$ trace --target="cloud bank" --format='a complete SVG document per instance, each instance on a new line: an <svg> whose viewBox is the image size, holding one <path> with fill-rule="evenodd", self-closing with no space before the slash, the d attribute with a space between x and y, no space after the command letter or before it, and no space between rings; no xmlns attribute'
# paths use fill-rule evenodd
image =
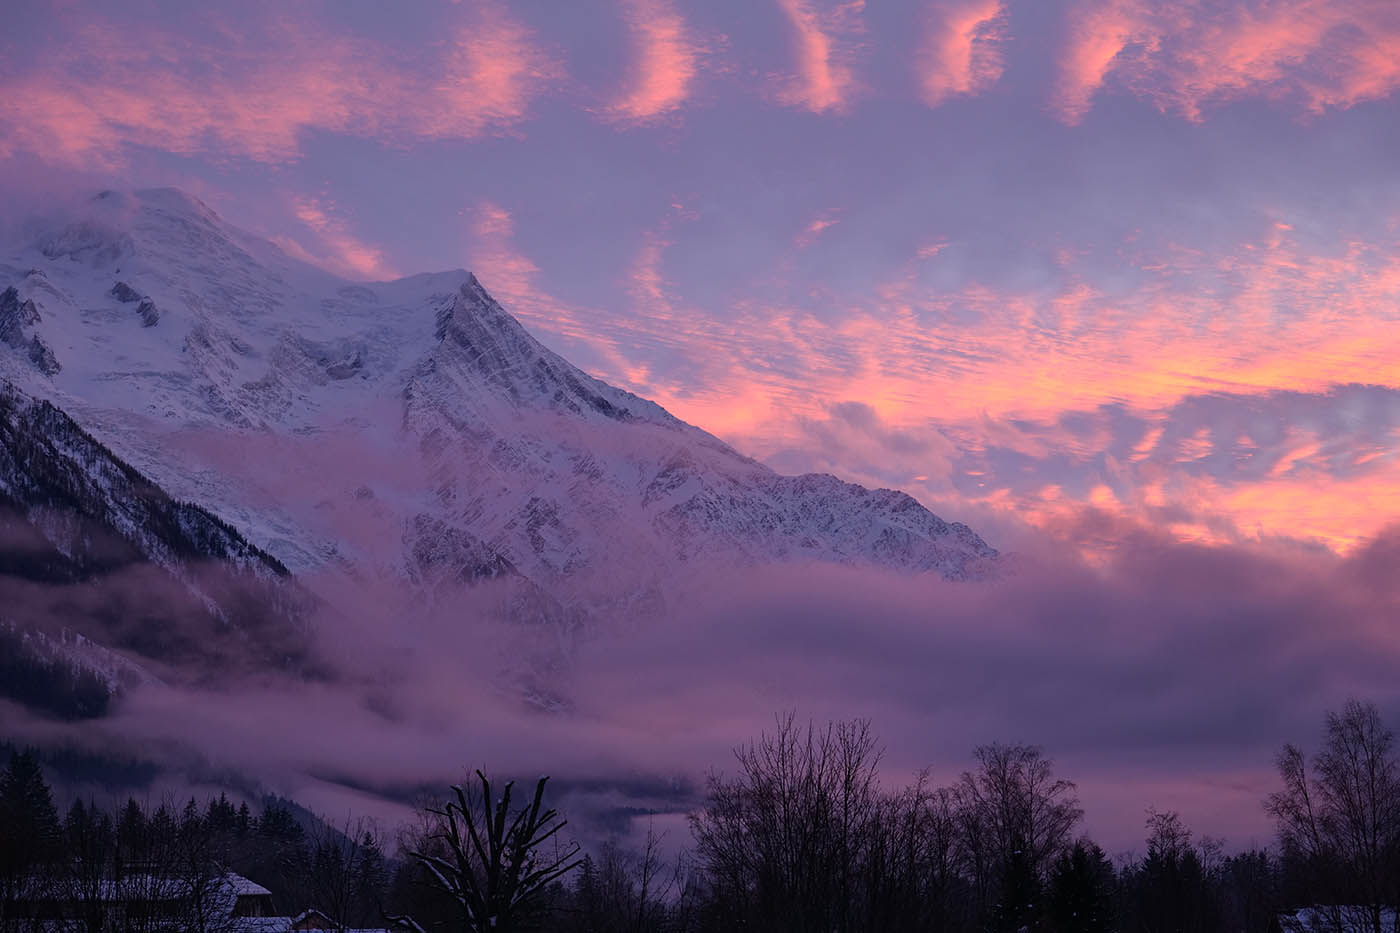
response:
<svg viewBox="0 0 1400 933"><path fill-rule="evenodd" d="M973 745L994 740L1040 743L1082 788L1090 829L1117 849L1133 845L1145 807L1180 808L1189 822L1239 845L1268 841L1269 829L1260 802L1272 785L1272 757L1283 741L1309 741L1324 711L1353 695L1375 698L1391 716L1400 711L1393 675L1400 648L1388 622L1400 606L1400 585L1391 571L1400 552L1400 530L1391 530L1345 558L1295 547L1215 547L1181 542L1091 510L1017 561L1000 582L970 585L842 567L709 568L674 583L662 616L601 627L584 636L501 620L489 585L427 604L386 583L342 589L333 613L320 620L320 658L331 675L307 683L273 672L202 687L149 685L130 693L111 718L81 727L11 720L20 733L187 756L210 770L242 775L322 809L356 808L398 816L415 793L457 779L467 766L520 775L548 772L573 793L584 824L601 828L605 814L631 805L677 813L691 806L706 770L728 768L731 748L771 726L773 714L791 709L815 719L869 717L886 745L886 778L898 782L925 765L947 781L967 765ZM1091 541L1099 558L1083 562L1063 543Z"/></svg>

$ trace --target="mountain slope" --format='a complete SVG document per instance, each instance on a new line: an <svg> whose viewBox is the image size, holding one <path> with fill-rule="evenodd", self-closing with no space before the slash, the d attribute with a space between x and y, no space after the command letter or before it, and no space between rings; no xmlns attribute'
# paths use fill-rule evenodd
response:
<svg viewBox="0 0 1400 933"><path fill-rule="evenodd" d="M0 259L0 286L12 286L16 339L0 341L0 372L32 394L55 402L173 496L205 504L300 575L382 575L419 584L519 573L550 592L568 590L590 610L653 612L668 579L699 562L834 561L969 578L982 575L997 553L964 525L944 522L902 492L866 489L825 476L782 477L654 404L585 374L537 341L467 273L458 271L371 284L351 284L292 260L273 245L231 228L200 202L170 188L126 194L104 193L65 221L51 223Z"/></svg>
<svg viewBox="0 0 1400 933"><path fill-rule="evenodd" d="M28 627L59 621L101 642L169 663L227 661L233 653L262 665L295 666L304 660L306 629L301 619L311 607L309 596L291 580L285 567L204 508L174 499L108 449L56 407L0 381L0 614Z"/></svg>

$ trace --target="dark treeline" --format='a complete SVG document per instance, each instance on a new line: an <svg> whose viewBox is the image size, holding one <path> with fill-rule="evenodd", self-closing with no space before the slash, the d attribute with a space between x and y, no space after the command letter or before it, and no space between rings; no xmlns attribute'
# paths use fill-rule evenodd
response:
<svg viewBox="0 0 1400 933"><path fill-rule="evenodd" d="M255 815L245 803L236 806L223 795L200 804L192 798L181 806L147 806L131 799L113 812L79 799L61 815L35 755L15 751L0 776L0 930L13 931L69 929L91 931L197 930L208 933L235 930L224 885L230 871L257 881L271 891L275 905L320 904L335 911L343 924L369 926L379 918L382 895L388 888L389 867L376 834L362 821L335 828L317 821L308 829L288 807L270 803Z"/></svg>
<svg viewBox="0 0 1400 933"><path fill-rule="evenodd" d="M1322 743L1312 755L1287 745L1278 758L1280 787L1262 803L1279 831L1275 846L1226 856L1222 843L1193 831L1175 812L1146 812L1142 853L1112 861L1082 830L1082 810L1075 787L1037 747L995 744L975 748L973 768L942 785L921 774L908 786L888 788L879 779L881 751L866 722L800 726L792 716L736 754L736 767L709 777L704 800L691 815L690 846L671 846L651 831L636 852L608 842L585 854L562 833L566 821L546 803L546 778L528 793L478 774L387 840L365 823L308 824L276 804L254 813L225 799L148 809L133 801L111 813L81 802L60 816L34 757L16 752L0 779L0 915L4 930L28 929L15 895L26 878L68 887L70 901L117 896L111 879L180 875L194 884L232 870L268 888L282 914L314 907L342 928L654 933L754 930L806 933L1081 931L1085 933L1262 933L1280 929L1280 918L1305 908L1310 930L1391 933L1400 896L1400 765L1393 738L1372 705L1353 701L1326 717ZM171 929L127 920L122 929Z"/></svg>
<svg viewBox="0 0 1400 933"><path fill-rule="evenodd" d="M36 647L35 636L27 635L12 625L0 622L0 697L13 700L31 709L66 720L96 719L107 714L113 695L105 680L97 673L63 658L47 654Z"/></svg>

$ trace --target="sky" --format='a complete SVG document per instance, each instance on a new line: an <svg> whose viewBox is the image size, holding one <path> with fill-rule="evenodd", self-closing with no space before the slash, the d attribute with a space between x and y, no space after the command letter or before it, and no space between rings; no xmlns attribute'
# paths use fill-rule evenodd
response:
<svg viewBox="0 0 1400 933"><path fill-rule="evenodd" d="M232 221L347 277L374 279L468 267L543 340L589 372L643 395L786 472L819 470L908 492L998 539L1020 522L1047 528L1086 505L1206 542L1299 539L1345 553L1376 534L1400 504L1400 365L1396 86L1400 86L1400 8L1388 0L931 0L903 3L816 0L519 2L234 4L23 2L8 5L0 68L0 192L13 207L74 189L173 184L194 192Z"/></svg>
<svg viewBox="0 0 1400 933"><path fill-rule="evenodd" d="M1379 623L1395 611L1386 528L1400 513L1400 184L1400 5L1391 0L661 0L272 3L11 2L0 42L0 204L11 214L81 190L175 184L294 255L356 280L466 267L544 342L598 377L643 395L784 472L827 471L864 484L900 488L1005 548L1030 528L1090 556L1114 548L1098 584L1060 590L1062 631L1108 648L1052 664L1054 636L956 627L957 653L1019 644L1019 678L1080 698L1059 710L1102 707L1075 679L1135 697L1106 721L1038 730L1076 760L1091 734L1127 736L1137 720L1155 722L1142 773L1159 774L1174 746L1162 735L1230 710L1218 736L1193 737L1192 754L1216 755L1217 817L1266 792L1271 748L1358 684L1383 690L1392 648ZM906 639L927 639L887 606L890 632L860 665L877 686ZM1171 598L1187 579L1217 607L1199 618ZM1086 750L1079 760L1108 794L1120 776ZM1020 600L1000 615L1013 630L1039 595L963 597ZM1320 657L1357 673L1348 686L1301 662ZM1229 683L1237 658L1268 667L1254 682ZM1148 635L1105 642L1099 636L1127 618ZM1351 641L1324 638L1330 619L1350 612ZM918 732L911 712L887 718L896 737ZM1147 689L1183 667L1194 672L1165 693ZM1128 739L1111 743L1121 770L1134 762ZM942 700L921 694L898 709L931 710ZM1233 635L1216 624L1228 610L1244 621Z"/></svg>

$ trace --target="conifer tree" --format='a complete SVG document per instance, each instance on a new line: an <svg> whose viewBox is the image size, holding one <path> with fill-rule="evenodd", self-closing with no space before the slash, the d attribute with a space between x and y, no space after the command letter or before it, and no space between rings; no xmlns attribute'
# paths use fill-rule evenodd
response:
<svg viewBox="0 0 1400 933"><path fill-rule="evenodd" d="M12 754L9 764L0 776L0 825L6 827L0 847L0 863L9 868L27 860L41 861L56 854L61 841L60 826L51 791L44 779L41 768L34 754L26 751Z"/></svg>
<svg viewBox="0 0 1400 933"><path fill-rule="evenodd" d="M1113 926L1114 870L1103 850L1092 842L1081 839L1057 859L1051 877L1048 901L1050 929L1057 933L1107 933Z"/></svg>
<svg viewBox="0 0 1400 933"><path fill-rule="evenodd" d="M0 921L7 923L16 915L17 904L33 893L30 889L43 868L56 864L61 852L62 834L51 791L44 779L38 760L32 753L15 751L0 778Z"/></svg>

